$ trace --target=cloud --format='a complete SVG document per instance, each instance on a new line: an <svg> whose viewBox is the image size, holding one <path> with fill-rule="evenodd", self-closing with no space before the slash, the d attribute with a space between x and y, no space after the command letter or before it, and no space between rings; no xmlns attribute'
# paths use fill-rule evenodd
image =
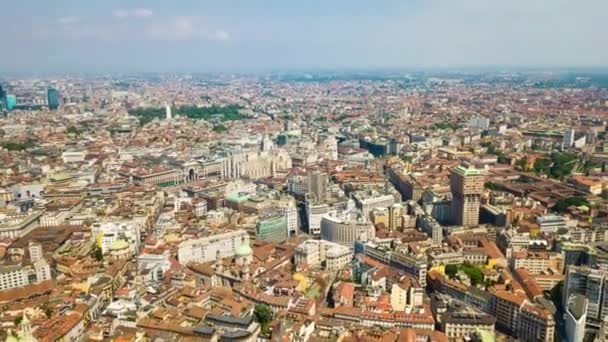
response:
<svg viewBox="0 0 608 342"><path fill-rule="evenodd" d="M225 41L230 40L230 34L227 32L223 30L216 30L214 34L215 38L218 40Z"/></svg>
<svg viewBox="0 0 608 342"><path fill-rule="evenodd" d="M58 19L58 23L65 25L73 24L79 22L80 20L80 18L75 16L66 16Z"/></svg>
<svg viewBox="0 0 608 342"><path fill-rule="evenodd" d="M112 13L114 17L120 19L127 18L129 15L129 11L122 9L118 9L114 10L113 13Z"/></svg>
<svg viewBox="0 0 608 342"><path fill-rule="evenodd" d="M149 38L157 40L176 41L180 41L194 39L204 39L222 41L230 40L231 36L227 31L219 29L211 29L204 20L200 18L188 17L180 17L166 22L158 22L148 28L147 33Z"/></svg>
<svg viewBox="0 0 608 342"><path fill-rule="evenodd" d="M134 17L141 18L145 18L150 17L153 15L153 11L149 9L143 8L138 8L136 9L135 9L131 12Z"/></svg>
<svg viewBox="0 0 608 342"><path fill-rule="evenodd" d="M137 8L133 9L115 9L112 13L113 17L118 19L135 18L141 19L146 18L152 17L154 13L152 10L145 8Z"/></svg>

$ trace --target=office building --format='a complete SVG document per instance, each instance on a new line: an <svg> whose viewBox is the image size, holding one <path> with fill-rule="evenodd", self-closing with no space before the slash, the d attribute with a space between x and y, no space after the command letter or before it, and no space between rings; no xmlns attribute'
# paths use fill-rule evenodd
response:
<svg viewBox="0 0 608 342"><path fill-rule="evenodd" d="M329 206L326 204L313 204L307 201L306 206L307 217L308 229L308 233L313 235L317 235L321 234L321 218L329 212Z"/></svg>
<svg viewBox="0 0 608 342"><path fill-rule="evenodd" d="M477 226L479 222L479 218L480 200L484 185L484 177L481 171L469 165L464 164L452 169L452 173L450 179L450 187L453 195L452 204L452 219L454 224L467 227L473 226Z"/></svg>
<svg viewBox="0 0 608 342"><path fill-rule="evenodd" d="M326 201L327 197L328 177L327 173L318 171L313 171L308 174L308 189L309 193L313 195L316 202L318 203L322 203Z"/></svg>
<svg viewBox="0 0 608 342"><path fill-rule="evenodd" d="M229 232L218 234L196 239L188 240L181 242L178 247L178 259L180 263L185 265L191 262L198 262L202 263L216 260L219 252L219 258L224 258L233 257L241 245L249 244L249 236L246 230L237 230Z"/></svg>
<svg viewBox="0 0 608 342"><path fill-rule="evenodd" d="M47 91L47 104L49 108L49 109L54 110L58 109L60 103L59 102L59 94L57 90L53 88L48 88Z"/></svg>
<svg viewBox="0 0 608 342"><path fill-rule="evenodd" d="M338 271L342 269L350 263L352 259L353 253L349 247L323 240L307 240L296 247L294 258L296 265L305 264L309 266L316 266L325 263L325 269L331 271Z"/></svg>
<svg viewBox="0 0 608 342"><path fill-rule="evenodd" d="M367 240L375 237L375 229L372 223L362 217L360 213L353 211L337 215L329 214L322 217L320 227L322 239L340 244L352 248L355 241L367 241Z"/></svg>
<svg viewBox="0 0 608 342"><path fill-rule="evenodd" d="M569 266L566 273L566 278L564 282L563 303L564 308L568 307L570 298L574 295L583 295L588 301L586 316L586 324L591 327L598 328L603 319L608 313L608 287L606 283L607 274L605 271L582 266Z"/></svg>
<svg viewBox="0 0 608 342"><path fill-rule="evenodd" d="M575 130L573 129L568 129L564 132L562 142L562 148L565 149L572 147L574 143L575 139Z"/></svg>
<svg viewBox="0 0 608 342"><path fill-rule="evenodd" d="M540 227L541 232L548 233L556 233L559 229L564 230L568 227L566 219L564 217L557 215L545 215L537 218L537 223Z"/></svg>
<svg viewBox="0 0 608 342"><path fill-rule="evenodd" d="M266 218L259 221L256 226L256 239L258 240L277 243L284 242L287 238L288 227L287 220L287 216L275 216Z"/></svg>
<svg viewBox="0 0 608 342"><path fill-rule="evenodd" d="M578 294L573 294L568 300L568 304L564 314L565 328L568 342L582 342L584 338L587 312L588 299L583 296Z"/></svg>
<svg viewBox="0 0 608 342"><path fill-rule="evenodd" d="M7 110L11 110L14 109L17 103L15 95L14 95L9 94L5 95L5 105Z"/></svg>

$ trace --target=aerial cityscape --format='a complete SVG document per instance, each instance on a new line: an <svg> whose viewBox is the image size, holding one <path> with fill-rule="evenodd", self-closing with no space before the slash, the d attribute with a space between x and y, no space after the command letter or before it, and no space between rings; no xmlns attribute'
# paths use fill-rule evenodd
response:
<svg viewBox="0 0 608 342"><path fill-rule="evenodd" d="M145 342L186 341L413 342L474 341L608 342L608 67L608 50L599 37L608 35L608 4L592 0L586 6L566 0L511 1L410 1L369 4L358 1L294 3L245 1L169 3L139 0L138 6L112 2L14 2L0 18L7 40L0 49L0 341L86 341ZM512 20L520 29L502 28Z"/></svg>

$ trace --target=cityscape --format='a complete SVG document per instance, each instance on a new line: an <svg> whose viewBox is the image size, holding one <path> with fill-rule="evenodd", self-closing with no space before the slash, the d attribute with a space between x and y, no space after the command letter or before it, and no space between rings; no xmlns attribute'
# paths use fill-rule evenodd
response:
<svg viewBox="0 0 608 342"><path fill-rule="evenodd" d="M451 4L362 4L355 0L334 5L270 3L266 11L253 4L230 0L225 5L185 2L172 9L152 0L132 9L114 1L103 4L58 2L56 9L15 3L11 16L0 13L9 33L23 34L20 48L0 53L0 340L9 342L62 341L163 342L167 341L436 342L539 341L608 342L608 69L601 66L608 56L596 34L608 32L608 25L596 17L608 7L595 0L584 11L573 2L540 0L531 12L520 10L528 3L466 0L458 10ZM430 22L448 17L456 33L470 32L471 44L455 44L450 56L414 56L397 47L386 50L387 58L361 52L398 37L383 31L401 11L419 14ZM558 12L579 24L554 51L530 45L546 31L528 20L537 11ZM520 18L529 35L492 31L502 15ZM511 49L513 63L505 62L502 48L474 40L479 29L494 32L491 38ZM356 29L361 22L378 24L372 41ZM66 44L36 55L39 39ZM242 20L230 27L223 15L234 9ZM431 52L425 42L413 39L407 49ZM51 22L62 29L40 36L35 32ZM316 18L318 27L298 27L303 18ZM495 24L471 17L470 11L488 14ZM105 48L94 58L85 57L94 44ZM323 33L331 18L345 25ZM258 48L242 40L259 33ZM440 28L425 34L438 39L446 33ZM148 44L164 52L146 57ZM299 38L312 52L300 56ZM579 50L557 53L570 42ZM344 36L359 38L355 48ZM31 29L16 33L21 22ZM284 36L296 36L286 45Z"/></svg>

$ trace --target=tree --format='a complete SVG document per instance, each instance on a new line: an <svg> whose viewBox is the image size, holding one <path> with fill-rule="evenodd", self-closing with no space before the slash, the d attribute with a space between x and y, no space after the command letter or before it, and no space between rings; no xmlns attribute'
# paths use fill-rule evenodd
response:
<svg viewBox="0 0 608 342"><path fill-rule="evenodd" d="M255 320L259 323L261 327L262 335L269 336L271 334L269 330L269 324L273 319L273 314L271 309L268 305L262 304L256 304L254 310L254 314Z"/></svg>
<svg viewBox="0 0 608 342"><path fill-rule="evenodd" d="M94 256L97 261L102 261L103 259L103 252L101 248L97 246L94 251Z"/></svg>
<svg viewBox="0 0 608 342"><path fill-rule="evenodd" d="M557 204L553 207L553 211L554 210L561 213L566 212L568 207L573 206L589 206L590 204L585 197L581 197L575 196L576 197L571 197L563 199L557 202Z"/></svg>
<svg viewBox="0 0 608 342"><path fill-rule="evenodd" d="M23 316L16 316L14 320L14 324L15 326L19 326L23 319Z"/></svg>
<svg viewBox="0 0 608 342"><path fill-rule="evenodd" d="M218 133L222 133L228 131L228 130L224 125L220 124L216 125L214 125L213 130L214 132Z"/></svg>
<svg viewBox="0 0 608 342"><path fill-rule="evenodd" d="M454 264L450 264L445 266L445 274L450 278L454 278L458 272L458 266Z"/></svg>
<svg viewBox="0 0 608 342"><path fill-rule="evenodd" d="M271 309L268 305L262 304L256 304L254 310L254 316L257 322L264 326L271 322L273 318L273 314Z"/></svg>
<svg viewBox="0 0 608 342"><path fill-rule="evenodd" d="M484 276L482 272L478 268L473 265L469 264L462 264L461 269L470 279L473 286L484 283Z"/></svg>

